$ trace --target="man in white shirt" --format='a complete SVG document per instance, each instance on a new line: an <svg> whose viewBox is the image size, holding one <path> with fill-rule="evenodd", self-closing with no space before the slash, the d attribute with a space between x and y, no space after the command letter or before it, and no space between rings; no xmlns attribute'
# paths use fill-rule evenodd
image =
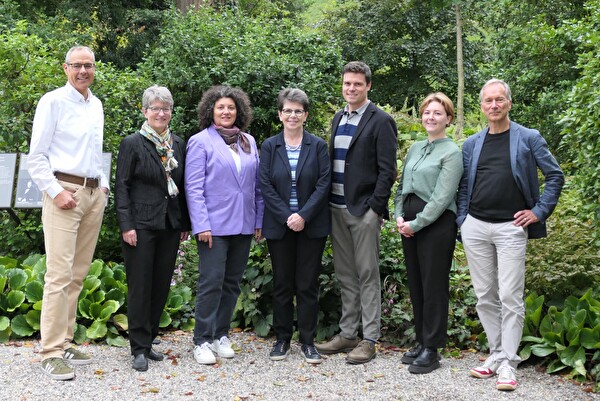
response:
<svg viewBox="0 0 600 401"><path fill-rule="evenodd" d="M89 88L93 81L96 67L94 53L87 47L77 46L70 49L62 66L68 80L65 86L45 94L38 103L34 118L28 163L28 170L33 180L43 193L42 217L46 255L46 269L41 318L41 346L42 368L53 380L72 380L75 375L71 365L84 365L92 362L90 357L72 347L78 298L90 266L100 229L109 186L102 169L102 150L104 117L101 101L93 95Z"/></svg>

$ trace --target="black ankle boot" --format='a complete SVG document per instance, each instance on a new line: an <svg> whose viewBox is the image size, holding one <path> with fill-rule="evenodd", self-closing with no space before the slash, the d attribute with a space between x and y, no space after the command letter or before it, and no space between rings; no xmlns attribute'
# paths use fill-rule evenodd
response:
<svg viewBox="0 0 600 401"><path fill-rule="evenodd" d="M417 345L405 353L401 359L402 364L411 364L421 353L423 349L423 347L421 344L417 344Z"/></svg>
<svg viewBox="0 0 600 401"><path fill-rule="evenodd" d="M426 347L416 359L411 364L408 369L410 373L421 374L429 373L436 369L440 367L438 354L437 350L432 348Z"/></svg>

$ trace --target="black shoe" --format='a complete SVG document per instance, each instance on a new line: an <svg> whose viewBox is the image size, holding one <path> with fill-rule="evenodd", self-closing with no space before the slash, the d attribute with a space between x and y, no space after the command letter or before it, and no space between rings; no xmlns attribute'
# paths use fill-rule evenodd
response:
<svg viewBox="0 0 600 401"><path fill-rule="evenodd" d="M148 369L148 361L144 353L136 355L132 364L133 369L137 370L138 371L147 371Z"/></svg>
<svg viewBox="0 0 600 401"><path fill-rule="evenodd" d="M277 340L271 351L269 355L270 359L276 361L280 360L284 360L290 352L290 342L283 340Z"/></svg>
<svg viewBox="0 0 600 401"><path fill-rule="evenodd" d="M420 355L424 348L421 344L417 344L417 345L405 353L401 359L402 364L410 364Z"/></svg>
<svg viewBox="0 0 600 401"><path fill-rule="evenodd" d="M154 338L152 342L153 345L157 345L161 343L161 340L157 338Z"/></svg>
<svg viewBox="0 0 600 401"><path fill-rule="evenodd" d="M161 353L153 350L154 349L150 349L149 354L148 352L147 358L154 361L162 361L164 358L164 354Z"/></svg>
<svg viewBox="0 0 600 401"><path fill-rule="evenodd" d="M440 367L439 359L437 350L431 348L425 347L421 353L413 362L408 368L410 373L418 374L422 374L429 373L436 369Z"/></svg>
<svg viewBox="0 0 600 401"><path fill-rule="evenodd" d="M320 364L322 361L321 355L318 352L313 344L309 344L311 345L302 345L301 348L303 354L306 362L313 364Z"/></svg>

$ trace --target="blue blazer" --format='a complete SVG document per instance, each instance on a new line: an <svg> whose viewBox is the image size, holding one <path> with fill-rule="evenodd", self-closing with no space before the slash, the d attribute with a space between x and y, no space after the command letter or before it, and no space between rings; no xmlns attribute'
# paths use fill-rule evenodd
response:
<svg viewBox="0 0 600 401"><path fill-rule="evenodd" d="M297 191L299 206L298 214L305 219L305 231L308 237L313 238L325 237L330 233L331 225L330 211L328 206L331 178L330 165L327 144L324 140L304 131L296 173ZM260 162L260 178L261 190L265 205L262 232L266 239L282 239L287 228L286 221L292 213L289 207L289 203L291 191L291 170L285 146L283 132L269 138L262 144Z"/></svg>
<svg viewBox="0 0 600 401"><path fill-rule="evenodd" d="M510 121L510 157L512 173L517 186L521 192L529 209L530 209L540 221L528 226L528 235L529 239L545 237L547 233L545 222L556 206L564 183L564 175L556 160L549 151L547 143L537 130L527 128L516 123ZM466 139L462 148L464 172L458 189L457 202L458 211L456 220L459 227L461 226L469 212L469 208L476 175L477 167L486 134L488 130L487 128ZM537 170L538 166L545 178L545 188L541 196Z"/></svg>

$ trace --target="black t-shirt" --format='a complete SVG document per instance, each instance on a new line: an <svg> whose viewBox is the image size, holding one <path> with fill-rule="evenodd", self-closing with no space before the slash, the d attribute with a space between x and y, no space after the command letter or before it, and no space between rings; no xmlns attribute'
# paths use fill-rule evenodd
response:
<svg viewBox="0 0 600 401"><path fill-rule="evenodd" d="M470 204L469 213L478 219L489 222L504 222L514 220L514 214L518 211L526 208L526 204L522 194L514 181L510 161L510 130L496 134L487 133L484 142L482 150L479 158L474 186Z"/></svg>

